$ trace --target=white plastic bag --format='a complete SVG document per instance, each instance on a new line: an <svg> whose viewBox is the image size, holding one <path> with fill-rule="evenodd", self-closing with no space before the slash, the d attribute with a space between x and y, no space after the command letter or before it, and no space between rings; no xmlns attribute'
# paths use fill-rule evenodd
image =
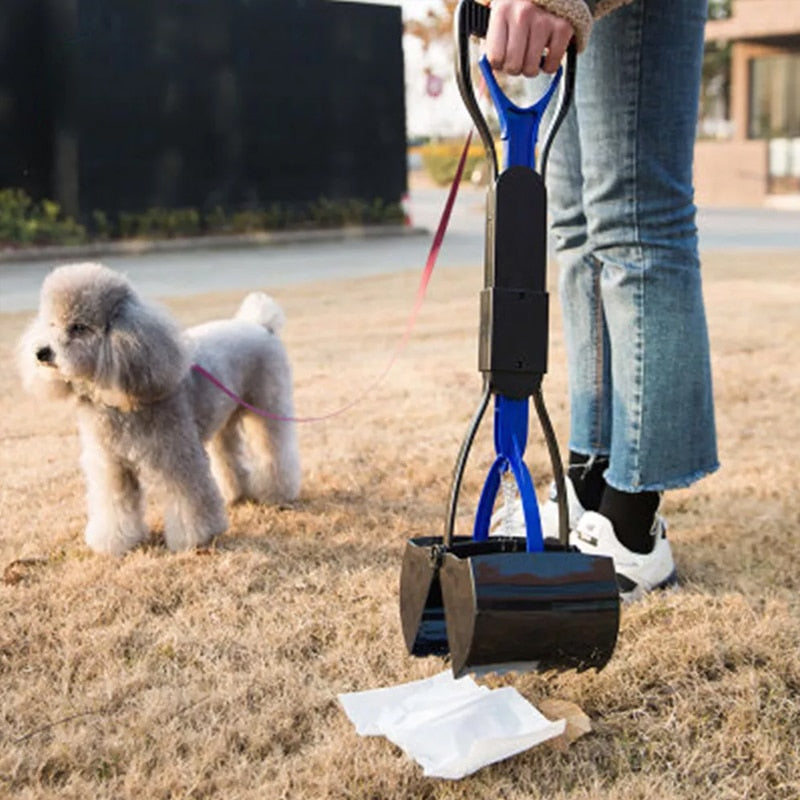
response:
<svg viewBox="0 0 800 800"><path fill-rule="evenodd" d="M502 760L564 733L565 721L550 722L511 686L494 690L478 685L469 677L454 679L449 670L434 677L393 687L339 695L339 701L360 735L383 735L421 765L426 776L454 779L462 778L489 764Z"/></svg>

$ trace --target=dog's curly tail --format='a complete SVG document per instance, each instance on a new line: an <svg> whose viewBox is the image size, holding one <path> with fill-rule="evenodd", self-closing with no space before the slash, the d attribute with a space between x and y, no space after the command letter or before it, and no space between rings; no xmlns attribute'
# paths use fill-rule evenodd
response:
<svg viewBox="0 0 800 800"><path fill-rule="evenodd" d="M255 322L274 334L279 334L285 324L286 318L282 309L272 297L262 292L252 292L245 297L235 316L237 319Z"/></svg>

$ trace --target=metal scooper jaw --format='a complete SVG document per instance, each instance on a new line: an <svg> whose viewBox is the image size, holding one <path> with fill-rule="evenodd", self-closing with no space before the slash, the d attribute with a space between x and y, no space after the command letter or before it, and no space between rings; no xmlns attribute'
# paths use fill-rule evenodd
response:
<svg viewBox="0 0 800 800"><path fill-rule="evenodd" d="M402 629L408 652L412 655L449 657L454 675L577 669L602 668L611 658L617 639L620 603L612 560L563 550L549 539L543 552L527 553L525 539L518 537L493 537L480 543L468 537L457 537L446 547L441 537L422 537L408 541L402 565L400 598Z"/></svg>
<svg viewBox="0 0 800 800"><path fill-rule="evenodd" d="M618 633L620 602L612 559L583 554L559 541L543 539L537 501L530 475L522 459L520 444L527 437L527 403L498 398L495 410L495 442L498 452L481 494L472 537L424 537L408 540L403 560L400 599L403 633L409 653L416 656L449 656L454 675L577 669L602 668L612 656ZM491 512L503 476L510 472L515 477L525 520L525 537L488 535Z"/></svg>
<svg viewBox="0 0 800 800"><path fill-rule="evenodd" d="M522 455L528 432L528 401L497 396L495 404L495 444L497 456L491 467L477 509L472 541L481 549L462 546L450 548L442 557L439 580L453 674L563 669L602 668L610 658L615 645L619 621L619 596L612 559L583 555L561 541L544 541L534 486ZM503 476L510 472L515 477L525 524L525 537L488 537L491 513Z"/></svg>
<svg viewBox="0 0 800 800"><path fill-rule="evenodd" d="M537 553L507 551L470 555L454 550L445 555L439 574L453 674L458 677L463 674L534 670L538 671L601 668L609 661L615 647L619 622L619 597L612 560L567 551L547 550Z"/></svg>

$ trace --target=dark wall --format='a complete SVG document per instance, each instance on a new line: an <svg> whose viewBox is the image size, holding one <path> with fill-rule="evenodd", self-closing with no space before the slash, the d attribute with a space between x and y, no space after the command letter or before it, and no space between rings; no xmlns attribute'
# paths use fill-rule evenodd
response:
<svg viewBox="0 0 800 800"><path fill-rule="evenodd" d="M48 78L49 73L45 50L45 17L40 0L3 0L0 16L0 186L22 187L32 195L41 196L50 190L52 167L52 91Z"/></svg>
<svg viewBox="0 0 800 800"><path fill-rule="evenodd" d="M51 194L85 218L93 209L138 211L154 206L234 209L269 205L274 202L299 204L323 197L398 200L405 189L405 121L401 16L398 8L321 0L46 0L49 77L55 96L43 120L52 122ZM11 171L3 163L0 183L8 185ZM31 0L3 0L20 7L32 8ZM30 114L19 127L31 130Z"/></svg>

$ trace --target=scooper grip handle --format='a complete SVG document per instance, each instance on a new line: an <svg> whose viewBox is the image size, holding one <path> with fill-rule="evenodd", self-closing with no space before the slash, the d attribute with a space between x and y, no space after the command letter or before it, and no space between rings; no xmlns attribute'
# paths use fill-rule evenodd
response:
<svg viewBox="0 0 800 800"><path fill-rule="evenodd" d="M531 106L521 107L512 102L502 90L485 55L479 61L479 65L494 105L500 125L501 139L504 143L504 169L514 166L525 166L536 170L536 148L540 124L544 113L562 76L563 68L559 67L543 96Z"/></svg>
<svg viewBox="0 0 800 800"><path fill-rule="evenodd" d="M486 119L477 101L471 77L470 36L484 38L487 32L490 16L489 8L473 0L459 0L454 17L454 26L457 82L462 99L480 137L485 149L493 183L497 177L498 167L493 137ZM543 101L545 106L559 80L562 86L557 107L540 149L540 174L544 177L549 151L556 133L566 115L574 90L577 50L574 38L567 49L567 57L562 80L557 73ZM530 166L530 160L522 159L526 166ZM521 162L511 160L511 164Z"/></svg>

